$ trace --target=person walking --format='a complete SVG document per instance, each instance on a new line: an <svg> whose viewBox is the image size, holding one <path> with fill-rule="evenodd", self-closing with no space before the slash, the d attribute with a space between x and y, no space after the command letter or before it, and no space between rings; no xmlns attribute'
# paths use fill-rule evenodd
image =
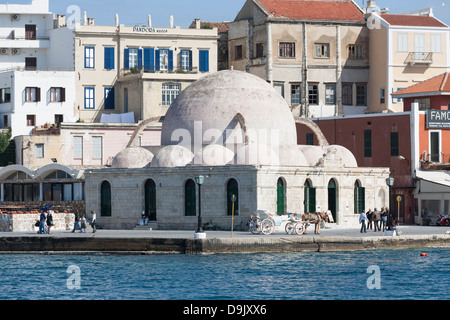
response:
<svg viewBox="0 0 450 320"><path fill-rule="evenodd" d="M39 233L40 234L45 234L46 232L46 227L45 229L46 221L47 217L44 210L42 210L40 216Z"/></svg>
<svg viewBox="0 0 450 320"><path fill-rule="evenodd" d="M363 212L360 214L359 221L360 225L361 223L361 227L360 232L363 233L363 232L365 233L367 232L366 225L366 221L368 220L366 215L363 210Z"/></svg>
<svg viewBox="0 0 450 320"><path fill-rule="evenodd" d="M380 231L380 230L381 212L379 211L375 208L373 216L374 228L374 232Z"/></svg>
<svg viewBox="0 0 450 320"><path fill-rule="evenodd" d="M74 216L75 214L74 220L75 218L74 223L74 229L73 227L72 233L74 233L76 229L77 225L80 230L80 232L83 232L81 228L80 221L80 216L78 210L76 210Z"/></svg>
<svg viewBox="0 0 450 320"><path fill-rule="evenodd" d="M53 219L53 211L51 210L49 210L47 216L46 222L47 226L47 231L48 229L47 233L50 234L51 228L54 224Z"/></svg>
<svg viewBox="0 0 450 320"><path fill-rule="evenodd" d="M80 220L82 232L83 232L83 229L85 234L86 232L86 219L84 214Z"/></svg>
<svg viewBox="0 0 450 320"><path fill-rule="evenodd" d="M96 213L95 211L91 211L92 217L91 225L93 230L93 233L97 232L96 231Z"/></svg>

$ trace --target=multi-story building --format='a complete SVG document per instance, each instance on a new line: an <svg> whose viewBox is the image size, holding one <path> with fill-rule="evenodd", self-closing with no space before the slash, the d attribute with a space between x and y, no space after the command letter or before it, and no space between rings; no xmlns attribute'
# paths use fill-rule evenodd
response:
<svg viewBox="0 0 450 320"><path fill-rule="evenodd" d="M317 1L302 1L247 0L234 21L229 24L229 63L233 68L250 72L270 82L287 101L295 116L315 117L362 113L368 108L369 58L369 32L364 15L364 11L351 0L338 1L323 0Z"/></svg>
<svg viewBox="0 0 450 320"><path fill-rule="evenodd" d="M403 111L402 99L390 95L395 92L448 71L450 67L450 28L434 16L432 9L428 9L406 14L390 14L377 12L369 13L368 21L370 32L370 74L369 97L369 112L394 112Z"/></svg>
<svg viewBox="0 0 450 320"><path fill-rule="evenodd" d="M29 4L0 4L0 128L11 128L13 137L20 135L27 135L37 126L48 124L58 124L64 121L75 121L73 106L75 99L75 75L73 68L55 69L54 64L55 59L51 59L53 48L57 47L56 40L52 40L53 16L49 11L49 0L34 0Z"/></svg>
<svg viewBox="0 0 450 320"><path fill-rule="evenodd" d="M196 22L196 27L184 29L173 25L173 18L170 19L170 26L166 28L152 27L150 16L147 26L127 26L120 24L118 15L116 15L116 24L109 26L98 26L85 14L82 24L76 24L71 37L61 37L61 47L66 49L67 56L75 56L72 61L61 63L61 67L69 66L76 70L76 111L79 119L88 122L100 122L105 114L134 114L127 120L133 122L159 116L164 116L171 103L184 88L204 75L217 70L217 43L218 39L217 28L211 29L200 28L200 21ZM61 26L55 33L62 34L67 33L63 17L59 16Z"/></svg>

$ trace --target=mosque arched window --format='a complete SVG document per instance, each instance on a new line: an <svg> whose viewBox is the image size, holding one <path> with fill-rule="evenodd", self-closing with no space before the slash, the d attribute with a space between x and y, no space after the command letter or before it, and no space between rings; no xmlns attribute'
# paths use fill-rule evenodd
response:
<svg viewBox="0 0 450 320"><path fill-rule="evenodd" d="M361 184L359 180L358 179L355 183L354 190L354 213L356 214L360 214L360 213L365 211L365 189Z"/></svg>
<svg viewBox="0 0 450 320"><path fill-rule="evenodd" d="M101 201L101 216L107 216L107 217L112 215L111 194L111 186L109 182L108 181L104 181L101 186L101 195L100 193Z"/></svg>
<svg viewBox="0 0 450 320"><path fill-rule="evenodd" d="M280 214L285 213L285 183L283 179L281 178L279 178L277 182L277 213Z"/></svg>
<svg viewBox="0 0 450 320"><path fill-rule="evenodd" d="M316 212L316 188L313 187L312 183L309 179L305 181L304 188L304 213L312 213Z"/></svg>
<svg viewBox="0 0 450 320"><path fill-rule="evenodd" d="M196 186L195 182L191 179L185 182L185 216L196 216Z"/></svg>

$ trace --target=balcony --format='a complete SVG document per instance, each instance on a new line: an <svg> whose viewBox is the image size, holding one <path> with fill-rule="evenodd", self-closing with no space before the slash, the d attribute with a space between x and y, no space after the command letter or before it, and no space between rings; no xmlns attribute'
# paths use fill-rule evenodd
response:
<svg viewBox="0 0 450 320"><path fill-rule="evenodd" d="M413 66L428 66L432 64L433 62L433 53L431 52L410 52L407 57L405 61L405 64Z"/></svg>
<svg viewBox="0 0 450 320"><path fill-rule="evenodd" d="M450 154L446 154L442 153L438 154L428 154L424 153L421 157L420 161L421 169L424 170L450 170Z"/></svg>
<svg viewBox="0 0 450 320"><path fill-rule="evenodd" d="M21 48L27 49L32 48L36 49L43 48L50 48L50 41L49 37L26 36L22 37L16 36L12 34L7 37L0 37L0 48L20 49ZM10 54L16 54L11 51Z"/></svg>

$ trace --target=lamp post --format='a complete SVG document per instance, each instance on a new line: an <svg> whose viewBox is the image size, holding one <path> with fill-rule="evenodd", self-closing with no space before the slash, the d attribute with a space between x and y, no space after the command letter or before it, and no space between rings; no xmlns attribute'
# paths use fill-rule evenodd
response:
<svg viewBox="0 0 450 320"><path fill-rule="evenodd" d="M199 194L198 199L199 204L198 225L197 230L195 234L195 238L205 238L206 236L202 228L201 208L201 185L203 184L204 180L204 176L200 175L195 177L195 181L199 188Z"/></svg>
<svg viewBox="0 0 450 320"><path fill-rule="evenodd" d="M386 179L386 184L388 185L389 189L389 213L388 220L389 218L388 226L388 230L391 230L392 220L392 202L391 189L394 184L394 178L390 177Z"/></svg>

